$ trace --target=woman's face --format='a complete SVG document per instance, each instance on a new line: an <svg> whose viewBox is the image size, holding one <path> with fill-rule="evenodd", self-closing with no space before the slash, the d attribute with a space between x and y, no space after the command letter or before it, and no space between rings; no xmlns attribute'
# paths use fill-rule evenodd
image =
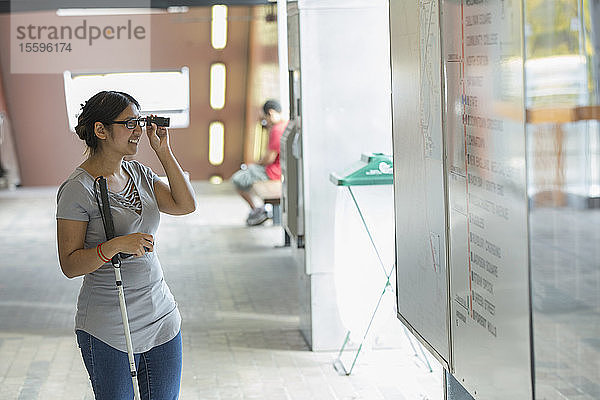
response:
<svg viewBox="0 0 600 400"><path fill-rule="evenodd" d="M135 155L137 152L137 147L142 133L142 129L138 123L134 129L129 129L124 124L114 123L111 126L112 135L109 135L106 144L112 150L124 155ZM138 108L133 104L131 104L121 112L114 120L117 122L123 122L139 118L140 114Z"/></svg>

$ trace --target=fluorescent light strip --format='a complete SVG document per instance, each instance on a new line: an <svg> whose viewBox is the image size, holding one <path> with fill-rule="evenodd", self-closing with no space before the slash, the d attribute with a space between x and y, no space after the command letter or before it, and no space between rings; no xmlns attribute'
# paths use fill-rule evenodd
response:
<svg viewBox="0 0 600 400"><path fill-rule="evenodd" d="M222 49L226 47L227 41L227 6L223 5L216 5L212 7L211 34L211 43L214 49Z"/></svg>
<svg viewBox="0 0 600 400"><path fill-rule="evenodd" d="M212 108L217 110L223 108L225 104L226 84L226 68L225 64L221 63L215 63L211 65L210 72L210 104Z"/></svg>
<svg viewBox="0 0 600 400"><path fill-rule="evenodd" d="M209 160L210 164L215 165L219 165L223 163L224 157L224 126L222 122L212 122L209 126Z"/></svg>
<svg viewBox="0 0 600 400"><path fill-rule="evenodd" d="M55 13L59 16L96 16L119 15L130 15L159 14L166 13L166 10L154 8L68 8L66 9L58 9Z"/></svg>
<svg viewBox="0 0 600 400"><path fill-rule="evenodd" d="M189 11L189 7L185 6L170 6L167 8L167 12L170 13L186 13Z"/></svg>

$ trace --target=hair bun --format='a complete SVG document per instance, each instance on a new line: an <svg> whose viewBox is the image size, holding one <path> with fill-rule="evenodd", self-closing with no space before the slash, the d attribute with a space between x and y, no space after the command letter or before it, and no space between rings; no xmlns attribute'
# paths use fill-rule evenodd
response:
<svg viewBox="0 0 600 400"><path fill-rule="evenodd" d="M78 124L75 128L75 132L80 139L85 141L87 137L86 132L86 126L82 124Z"/></svg>

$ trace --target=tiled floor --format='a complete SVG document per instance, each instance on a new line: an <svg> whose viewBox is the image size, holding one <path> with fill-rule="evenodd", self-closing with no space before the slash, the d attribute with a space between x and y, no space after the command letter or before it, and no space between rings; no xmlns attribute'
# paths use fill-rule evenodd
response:
<svg viewBox="0 0 600 400"><path fill-rule="evenodd" d="M183 318L184 365L180 398L184 400L205 399L296 399L300 400L355 399L442 400L441 372L436 365L434 373L429 373L421 359L416 358L404 337L401 349L366 351L351 377L339 376L331 365L337 354L310 352L299 331L297 293L291 250L277 247L282 241L282 228L270 226L244 227L246 209L228 185L217 187L200 183L195 184L199 208L194 214L184 217L163 216L156 247L170 287L178 302ZM74 309L81 278L70 280L63 276L57 263L55 231L55 187L0 193L0 400L93 399L88 379L76 345L73 330Z"/></svg>

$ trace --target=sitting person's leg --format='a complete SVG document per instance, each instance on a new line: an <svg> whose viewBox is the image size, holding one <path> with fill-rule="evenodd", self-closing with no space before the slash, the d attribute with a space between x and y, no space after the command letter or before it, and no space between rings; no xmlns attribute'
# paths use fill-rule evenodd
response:
<svg viewBox="0 0 600 400"><path fill-rule="evenodd" d="M268 218L264 207L256 205L250 191L251 191L252 185L257 182L269 180L269 178L265 171L265 167L257 164L249 164L245 169L241 169L235 173L233 175L231 179L241 197L247 202L251 209L247 219L247 225L257 225L262 223Z"/></svg>

